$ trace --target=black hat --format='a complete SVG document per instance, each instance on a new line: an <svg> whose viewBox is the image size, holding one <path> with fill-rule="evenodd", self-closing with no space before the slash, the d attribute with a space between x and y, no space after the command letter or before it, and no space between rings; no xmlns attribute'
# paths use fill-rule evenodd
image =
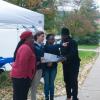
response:
<svg viewBox="0 0 100 100"><path fill-rule="evenodd" d="M70 33L68 28L64 27L61 29L61 35L69 35Z"/></svg>

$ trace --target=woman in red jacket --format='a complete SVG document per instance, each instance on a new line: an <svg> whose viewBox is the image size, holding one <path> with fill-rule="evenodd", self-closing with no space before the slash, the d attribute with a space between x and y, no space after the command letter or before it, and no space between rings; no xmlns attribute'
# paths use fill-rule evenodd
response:
<svg viewBox="0 0 100 100"><path fill-rule="evenodd" d="M36 65L35 67L36 63L36 59L33 46L32 47L33 43L33 37L32 32L28 31L26 31L22 33L20 37L21 40L20 41L18 44L14 54L14 63L12 65L12 69L10 74L12 79L13 87L13 100L27 100L27 95L30 87L31 81L35 74L36 68L35 69Z"/></svg>

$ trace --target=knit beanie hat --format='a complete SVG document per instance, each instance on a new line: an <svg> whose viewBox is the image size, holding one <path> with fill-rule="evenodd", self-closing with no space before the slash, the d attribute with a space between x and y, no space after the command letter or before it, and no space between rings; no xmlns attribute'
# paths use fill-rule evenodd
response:
<svg viewBox="0 0 100 100"><path fill-rule="evenodd" d="M69 29L65 27L64 26L61 30L61 35L68 35L69 37L70 34Z"/></svg>
<svg viewBox="0 0 100 100"><path fill-rule="evenodd" d="M23 40L31 36L32 36L32 32L30 31L25 31L20 35L20 39Z"/></svg>

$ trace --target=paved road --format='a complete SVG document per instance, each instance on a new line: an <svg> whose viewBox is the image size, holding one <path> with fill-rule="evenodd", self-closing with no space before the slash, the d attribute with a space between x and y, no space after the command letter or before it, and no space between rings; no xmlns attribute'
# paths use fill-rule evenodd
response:
<svg viewBox="0 0 100 100"><path fill-rule="evenodd" d="M80 100L100 100L100 53L99 56L92 69L84 83L79 93Z"/></svg>
<svg viewBox="0 0 100 100"><path fill-rule="evenodd" d="M77 49L80 51L89 51L100 52L100 47L96 49Z"/></svg>

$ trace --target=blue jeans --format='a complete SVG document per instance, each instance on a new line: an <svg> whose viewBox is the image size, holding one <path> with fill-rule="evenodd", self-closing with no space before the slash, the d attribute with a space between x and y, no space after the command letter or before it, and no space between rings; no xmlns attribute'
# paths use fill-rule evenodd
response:
<svg viewBox="0 0 100 100"><path fill-rule="evenodd" d="M49 100L49 96L50 96L50 100L53 100L54 98L54 83L57 72L57 67L52 67L54 68L46 68L44 72L44 92L46 100Z"/></svg>

